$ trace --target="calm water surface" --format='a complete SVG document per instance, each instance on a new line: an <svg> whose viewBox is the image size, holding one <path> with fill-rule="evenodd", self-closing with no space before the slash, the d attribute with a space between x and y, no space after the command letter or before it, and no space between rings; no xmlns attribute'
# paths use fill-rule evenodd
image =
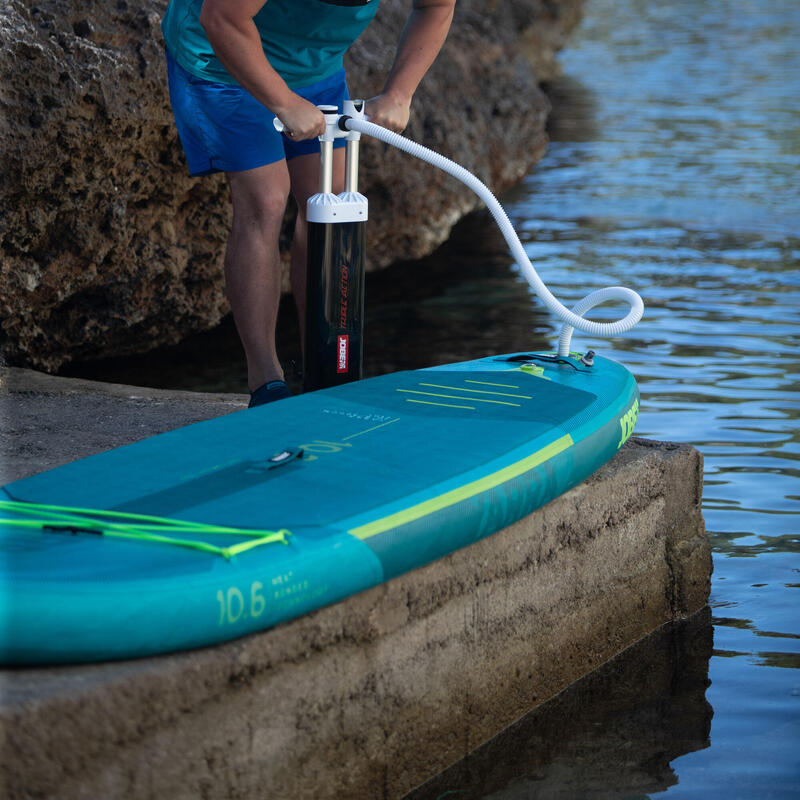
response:
<svg viewBox="0 0 800 800"><path fill-rule="evenodd" d="M538 710L477 753L416 792L416 797L642 797L800 798L800 392L800 205L798 198L800 152L800 4L793 0L674 0L661 4L639 0L589 0L584 22L564 54L565 78L551 87L556 109L549 152L541 164L504 202L540 274L567 306L598 286L621 284L636 288L646 301L646 317L631 333L611 341L590 341L576 332L574 347L592 347L625 363L638 378L643 400L638 435L694 443L705 456L704 514L715 552L711 618L663 633ZM373 276L368 284L367 370L372 373L552 345L557 328L519 277L490 221L472 217L433 258ZM181 347L122 366L103 365L104 378L184 388L243 391L243 366L231 325L201 340L199 356ZM282 355L296 358L296 332L286 314Z"/></svg>

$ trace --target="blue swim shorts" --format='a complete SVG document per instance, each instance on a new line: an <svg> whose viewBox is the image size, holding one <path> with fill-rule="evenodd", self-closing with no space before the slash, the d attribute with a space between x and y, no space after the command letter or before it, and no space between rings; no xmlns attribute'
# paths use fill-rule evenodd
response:
<svg viewBox="0 0 800 800"><path fill-rule="evenodd" d="M320 152L317 138L295 142L273 129L274 114L242 87L206 81L185 71L167 51L167 58L170 98L178 132L185 153L190 175L199 176L222 171L242 171L306 154ZM344 100L349 99L344 68L333 75L309 86L293 90L298 94L316 105L329 104L341 108ZM346 141L337 138L333 147L343 147Z"/></svg>

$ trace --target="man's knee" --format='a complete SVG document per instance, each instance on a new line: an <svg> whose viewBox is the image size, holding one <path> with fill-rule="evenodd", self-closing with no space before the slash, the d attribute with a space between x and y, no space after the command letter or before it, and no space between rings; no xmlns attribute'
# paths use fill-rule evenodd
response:
<svg viewBox="0 0 800 800"><path fill-rule="evenodd" d="M285 211L288 198L288 192L277 191L272 187L264 187L259 191L250 191L233 201L234 214L252 219L254 222L263 223L282 218Z"/></svg>
<svg viewBox="0 0 800 800"><path fill-rule="evenodd" d="M243 174L229 175L229 179L234 215L260 223L266 223L272 220L281 219L285 211L290 189L288 175L272 173L268 174Z"/></svg>

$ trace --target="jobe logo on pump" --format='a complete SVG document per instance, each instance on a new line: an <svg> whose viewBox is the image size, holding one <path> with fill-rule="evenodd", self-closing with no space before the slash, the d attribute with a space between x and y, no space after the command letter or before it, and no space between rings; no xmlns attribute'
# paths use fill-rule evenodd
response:
<svg viewBox="0 0 800 800"><path fill-rule="evenodd" d="M348 371L348 358L349 336L343 334L338 336L337 343L337 373L343 373Z"/></svg>

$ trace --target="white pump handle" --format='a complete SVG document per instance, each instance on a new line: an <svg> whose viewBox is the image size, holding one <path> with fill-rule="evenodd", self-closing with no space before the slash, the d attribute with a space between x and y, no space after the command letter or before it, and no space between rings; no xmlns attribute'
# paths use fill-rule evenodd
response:
<svg viewBox="0 0 800 800"><path fill-rule="evenodd" d="M326 129L325 133L317 138L321 141L331 141L336 138L342 138L347 135L347 132L342 132L338 125L338 121L340 117L337 106L324 104L316 107L324 114L326 122ZM278 133L286 133L286 126L277 116L273 118L273 126ZM292 136L288 132L286 136Z"/></svg>

